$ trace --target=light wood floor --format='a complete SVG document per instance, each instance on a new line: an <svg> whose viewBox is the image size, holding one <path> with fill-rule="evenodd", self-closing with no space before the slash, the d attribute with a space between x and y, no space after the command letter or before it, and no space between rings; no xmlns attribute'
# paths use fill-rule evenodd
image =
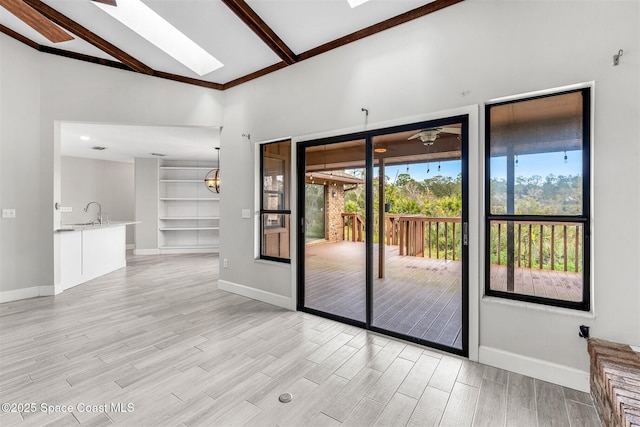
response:
<svg viewBox="0 0 640 427"><path fill-rule="evenodd" d="M303 313L287 311L216 289L219 261L209 255L132 256L126 268L71 289L59 295L0 304L0 401L17 404L35 403L36 412L0 413L1 427L54 425L119 426L302 426L306 425L457 426L595 426L600 425L589 395L396 340ZM42 412L41 404L71 406L74 412ZM293 402L279 403L279 394L292 392ZM133 412L118 411L108 406L113 403ZM83 405L93 405L94 412L82 411Z"/></svg>

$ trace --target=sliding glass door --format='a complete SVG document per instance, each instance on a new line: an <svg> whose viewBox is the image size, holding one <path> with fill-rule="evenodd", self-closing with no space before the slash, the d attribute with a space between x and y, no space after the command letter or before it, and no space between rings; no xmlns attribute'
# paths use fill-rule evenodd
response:
<svg viewBox="0 0 640 427"><path fill-rule="evenodd" d="M299 248L298 307L302 310L358 325L376 331L466 355L467 294L466 197L467 189L466 174L467 117L452 118L303 143L298 149L299 179L299 205L302 223ZM317 227L323 217L323 228Z"/></svg>

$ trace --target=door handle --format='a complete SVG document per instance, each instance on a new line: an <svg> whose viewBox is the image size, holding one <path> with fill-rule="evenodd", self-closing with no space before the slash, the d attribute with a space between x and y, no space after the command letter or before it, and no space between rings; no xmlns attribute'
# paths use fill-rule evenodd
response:
<svg viewBox="0 0 640 427"><path fill-rule="evenodd" d="M464 246L468 246L468 222L463 222L463 244Z"/></svg>

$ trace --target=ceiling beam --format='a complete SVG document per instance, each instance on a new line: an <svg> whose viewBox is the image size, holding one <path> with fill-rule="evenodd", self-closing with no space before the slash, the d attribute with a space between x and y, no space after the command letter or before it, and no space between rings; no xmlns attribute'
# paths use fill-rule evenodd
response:
<svg viewBox="0 0 640 427"><path fill-rule="evenodd" d="M47 46L41 45L0 24L0 32L5 34L41 52L55 55L109 67L128 71L137 72L125 64L121 62L65 50ZM154 71L153 76L187 84L213 89L220 90L225 89L222 84L187 77L158 71Z"/></svg>
<svg viewBox="0 0 640 427"><path fill-rule="evenodd" d="M35 48L41 52L42 52L64 57L83 61L125 70L130 71L135 71L123 63L104 58L101 58L79 53L56 48L47 46L40 45Z"/></svg>
<svg viewBox="0 0 640 427"><path fill-rule="evenodd" d="M0 25L0 32L1 32L35 49L39 49L39 44L20 34L1 24Z"/></svg>
<svg viewBox="0 0 640 427"><path fill-rule="evenodd" d="M222 84L188 77L160 71L155 71L154 76L174 81L193 85L207 88L211 89L222 90L224 88Z"/></svg>
<svg viewBox="0 0 640 427"><path fill-rule="evenodd" d="M53 43L58 43L73 40L72 36L56 25L40 13L25 3L21 0L0 0L0 5L43 36Z"/></svg>
<svg viewBox="0 0 640 427"><path fill-rule="evenodd" d="M298 57L298 61L302 61L353 42L402 24L464 1L465 0L435 0L435 1L391 18L347 35L302 53Z"/></svg>
<svg viewBox="0 0 640 427"><path fill-rule="evenodd" d="M143 74L154 75L154 70L115 46L100 37L89 30L39 0L22 0L50 20L88 42L94 46L125 64L134 70Z"/></svg>
<svg viewBox="0 0 640 427"><path fill-rule="evenodd" d="M255 79L262 76L269 74L280 69L284 68L289 65L283 61L275 64L249 74L238 78L228 82L223 85L223 89L227 89Z"/></svg>
<svg viewBox="0 0 640 427"><path fill-rule="evenodd" d="M242 21L288 65L294 64L297 60L297 56L294 53L285 43L258 15L244 0L222 0L222 2L234 12Z"/></svg>
<svg viewBox="0 0 640 427"><path fill-rule="evenodd" d="M122 62L121 63L68 51L42 46L4 26L0 25L0 31L40 51L117 68L129 70L198 86L220 90L224 90L247 82L270 73L284 68L293 63L301 61L401 24L461 2L465 0L438 0L387 20L320 46L296 56L255 13L243 0L221 0L235 12L233 5L237 5L237 10L251 10L247 15L253 14L275 38L286 48L280 52L288 59L223 84L185 77L153 70L63 15L47 6L39 0L23 0L47 17ZM47 13L58 18L60 22L53 20ZM287 56L286 50L292 53ZM68 24L69 28L60 23Z"/></svg>

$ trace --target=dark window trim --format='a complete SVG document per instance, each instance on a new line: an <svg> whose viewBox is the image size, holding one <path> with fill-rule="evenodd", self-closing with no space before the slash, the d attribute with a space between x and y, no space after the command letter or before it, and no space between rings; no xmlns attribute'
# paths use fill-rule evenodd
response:
<svg viewBox="0 0 640 427"><path fill-rule="evenodd" d="M306 297L304 283L305 273L304 250L304 231L303 216L305 209L303 196L297 198L297 241L296 245L297 263L297 293L296 310L305 312L329 319L364 328L368 330L430 347L439 350L465 357L469 356L469 296L469 268L470 262L468 245L462 245L462 257L468 261L464 264L462 274L462 350L431 341L380 328L372 325L371 319L367 319L363 322L310 308L305 305ZM363 139L366 145L365 161L373 166L373 146L371 142L374 137L383 135L424 128L444 126L455 123L462 123L463 146L461 160L462 171L468 175L469 157L469 113L463 113L458 115L362 131L321 138L300 141L296 142L297 180L297 194L300 195L300 188L304 188L305 150L309 147ZM467 200L463 203L462 222L469 222L469 176L463 183L462 193L467 195ZM373 291L372 270L367 267L371 274L367 273L365 293L371 297ZM373 250L367 247L367 264L369 264L369 251ZM368 297L369 304L373 304L372 298ZM374 227L366 227L372 231ZM372 313L371 306L368 313ZM366 217L372 218L373 214ZM369 235L368 240L372 240Z"/></svg>
<svg viewBox="0 0 640 427"><path fill-rule="evenodd" d="M590 273L591 259L591 200L590 196L591 178L591 122L592 106L591 101L592 85L569 90L561 90L534 96L524 96L494 103L485 104L485 193L484 197L485 209L485 295L518 301L585 311L591 311L591 277ZM582 215L516 215L492 214L490 202L491 192L491 159L490 152L491 142L490 133L491 108L498 106L573 93L582 93L582 128L583 132L582 151L582 196L583 200ZM490 242L491 222L497 220L529 221L552 222L575 222L583 224L583 287L582 301L576 302L529 295L512 293L490 289Z"/></svg>
<svg viewBox="0 0 640 427"><path fill-rule="evenodd" d="M263 215L272 214L289 215L289 246L291 249L291 209L264 209L264 169L265 147L272 144L287 142L291 143L291 139L283 139L281 140L268 142L266 143L260 144L260 182L259 186L260 196L259 223L260 234L259 241L259 259L289 264L291 263L291 258L275 257L263 254L264 235L265 231L263 219ZM285 170L286 177L289 181L289 190L291 193L291 165L287 168L289 169ZM291 199L291 194L284 194L285 198ZM289 152L290 162L291 162L291 155Z"/></svg>

